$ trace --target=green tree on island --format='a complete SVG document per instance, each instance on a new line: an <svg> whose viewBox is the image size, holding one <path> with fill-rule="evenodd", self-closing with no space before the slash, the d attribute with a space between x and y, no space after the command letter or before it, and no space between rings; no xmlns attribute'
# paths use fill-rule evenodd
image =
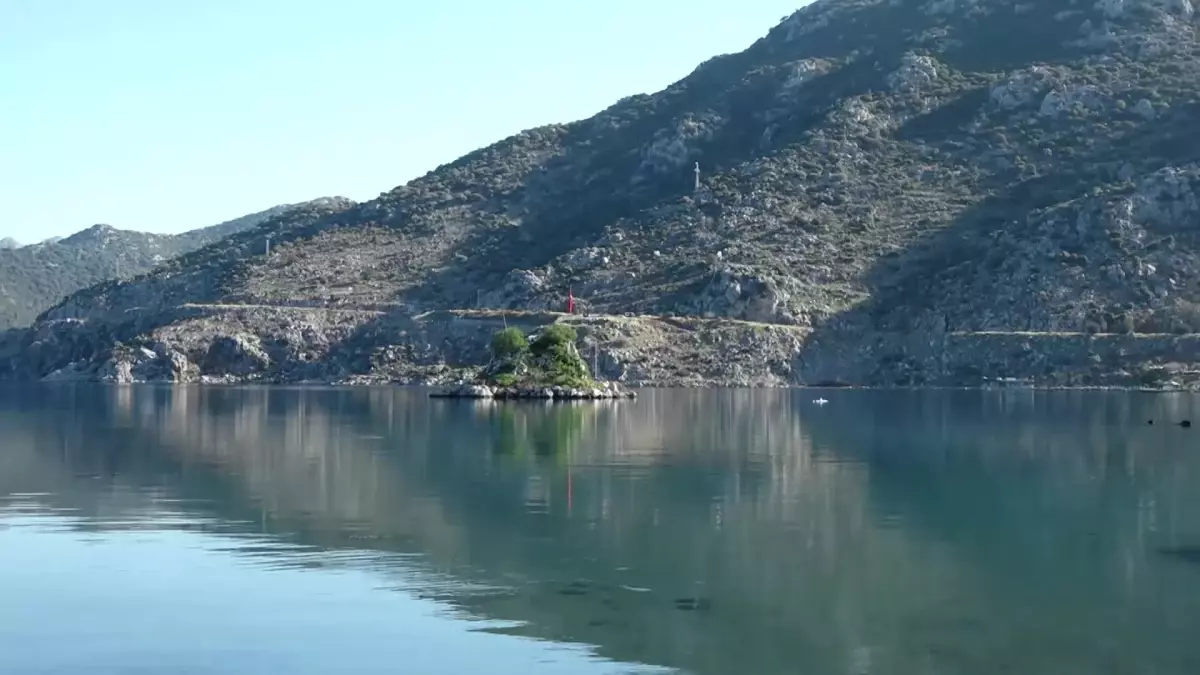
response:
<svg viewBox="0 0 1200 675"><path fill-rule="evenodd" d="M491 348L493 358L500 359L511 359L523 357L529 350L529 344L527 338L519 329L509 327L498 332L492 337Z"/></svg>
<svg viewBox="0 0 1200 675"><path fill-rule="evenodd" d="M561 386L575 388L590 388L595 386L586 366L575 345L578 335L574 328L564 324L556 323L545 327L531 343L522 331L513 327L505 328L494 335L491 342L492 362L485 371L485 379L490 384L504 387L525 386Z"/></svg>

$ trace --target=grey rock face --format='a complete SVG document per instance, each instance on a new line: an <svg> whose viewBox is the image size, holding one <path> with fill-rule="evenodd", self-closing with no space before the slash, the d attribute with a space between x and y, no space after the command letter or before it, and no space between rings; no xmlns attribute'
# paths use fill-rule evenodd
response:
<svg viewBox="0 0 1200 675"><path fill-rule="evenodd" d="M540 273L530 270L519 269L510 271L500 286L482 294L480 298L481 307L504 309L527 309L531 310L548 309L550 302L545 296L552 290L550 274L544 272Z"/></svg>
<svg viewBox="0 0 1200 675"><path fill-rule="evenodd" d="M1140 99L1134 107L1134 112L1139 115L1144 119L1148 121L1153 121L1157 115L1151 102L1146 99Z"/></svg>
<svg viewBox="0 0 1200 675"><path fill-rule="evenodd" d="M938 67L934 59L928 56L909 53L904 55L899 68L887 76L886 82L893 91L908 92L918 91L929 86L935 82L939 75Z"/></svg>
<svg viewBox="0 0 1200 675"><path fill-rule="evenodd" d="M1028 69L1014 73L1006 79L1003 83L995 85L990 91L991 100L1003 109L1012 109L1029 105L1035 100L1044 99L1047 90L1053 86L1053 74L1047 68L1040 66L1034 66Z"/></svg>
<svg viewBox="0 0 1200 675"><path fill-rule="evenodd" d="M265 371L271 364L270 358L262 348L257 337L248 335L237 335L233 336L220 336L212 342L205 356L202 370L237 375L248 375Z"/></svg>
<svg viewBox="0 0 1200 675"><path fill-rule="evenodd" d="M797 319L791 312L788 305L791 296L785 288L785 282L757 274L750 270L726 267L715 271L711 280L689 307L689 312L708 317L727 317L756 322L791 324L797 323Z"/></svg>
<svg viewBox="0 0 1200 675"><path fill-rule="evenodd" d="M1090 112L1103 110L1106 106L1106 100L1097 87L1089 85L1079 85L1052 91L1046 94L1040 107L1039 114L1052 117L1057 116L1069 111Z"/></svg>

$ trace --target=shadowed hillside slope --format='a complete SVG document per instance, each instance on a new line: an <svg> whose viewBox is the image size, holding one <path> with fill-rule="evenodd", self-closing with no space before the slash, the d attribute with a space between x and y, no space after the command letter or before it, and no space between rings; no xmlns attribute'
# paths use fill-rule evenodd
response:
<svg viewBox="0 0 1200 675"><path fill-rule="evenodd" d="M22 247L11 239L0 240L0 329L28 325L42 312L72 293L109 279L127 278L147 272L166 260L201 247L236 232L252 229L275 217L330 205L345 207L354 203L343 198L324 198L310 202L280 206L215 225L172 235L120 230L107 225L96 225L67 237Z"/></svg>
<svg viewBox="0 0 1200 675"><path fill-rule="evenodd" d="M766 356L790 362L781 379L802 382L913 383L1049 373L1055 364L1014 364L1006 354L956 371L912 372L938 360L912 351L934 349L952 333L1077 333L1174 334L1200 331L1197 218L1200 213L1200 40L1189 0L1052 0L1024 3L995 0L822 0L794 13L743 52L711 59L661 93L628 97L586 121L529 130L462 158L368 202L299 227L285 219L265 223L253 241L236 236L130 282L98 286L73 296L43 315L46 320L77 319L116 325L145 332L163 327L180 303L323 307L408 313L447 308L538 310L560 307L569 288L585 311L608 314L683 315L791 325L806 337L803 350ZM1156 369L1181 360L1166 337L1146 359ZM1091 376L1129 370L1119 363L1096 366ZM258 242L269 231L276 242L267 258Z"/></svg>

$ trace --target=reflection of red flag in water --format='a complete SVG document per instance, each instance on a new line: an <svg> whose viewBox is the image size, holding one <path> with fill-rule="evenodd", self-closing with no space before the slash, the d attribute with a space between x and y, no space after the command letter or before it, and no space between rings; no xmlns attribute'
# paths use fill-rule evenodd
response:
<svg viewBox="0 0 1200 675"><path fill-rule="evenodd" d="M567 307L567 313L573 313L574 309L574 296L570 288L568 292Z"/></svg>

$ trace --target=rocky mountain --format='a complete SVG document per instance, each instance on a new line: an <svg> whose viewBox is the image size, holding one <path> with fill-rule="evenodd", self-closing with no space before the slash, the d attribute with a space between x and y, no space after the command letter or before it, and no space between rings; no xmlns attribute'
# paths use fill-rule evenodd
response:
<svg viewBox="0 0 1200 675"><path fill-rule="evenodd" d="M1200 41L1190 0L819 0L783 20L744 52L712 58L662 92L625 98L588 120L528 130L443 166L372 201L300 225L285 217L204 248L136 279L90 287L49 310L32 332L8 338L9 351L26 355L22 375L112 376L112 363L139 377L384 378L472 359L469 333L506 311L559 309L569 288L594 325L590 336L602 368L628 380L896 384L975 384L1002 377L1065 385L1182 383L1196 379L1193 332L1200 331L1200 242L1196 226L1200 205ZM142 355L113 357L113 341L143 344ZM429 309L471 309L436 320L418 316ZM269 231L276 241L267 257L259 241Z"/></svg>
<svg viewBox="0 0 1200 675"><path fill-rule="evenodd" d="M15 249L21 246L19 242L9 236L4 238L0 238L0 250Z"/></svg>
<svg viewBox="0 0 1200 675"><path fill-rule="evenodd" d="M69 236L23 247L10 238L0 241L0 329L31 324L36 316L72 293L107 279L132 277L150 270L168 259L196 249L234 233L254 228L273 218L298 210L322 209L324 204L348 207L354 203L343 198L324 198L312 202L280 206L215 225L172 235L166 235L122 230L106 225L96 225Z"/></svg>

